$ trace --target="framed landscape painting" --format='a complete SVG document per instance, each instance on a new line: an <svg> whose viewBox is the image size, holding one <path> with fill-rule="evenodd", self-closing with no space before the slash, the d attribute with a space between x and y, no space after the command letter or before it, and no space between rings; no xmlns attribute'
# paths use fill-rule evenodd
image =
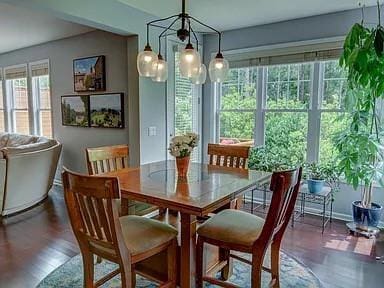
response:
<svg viewBox="0 0 384 288"><path fill-rule="evenodd" d="M89 95L68 95L66 96L62 96L61 99L62 121L62 125L67 126L89 127Z"/></svg>
<svg viewBox="0 0 384 288"><path fill-rule="evenodd" d="M124 104L123 106L124 94L122 93L112 93L110 94L99 94L90 96L90 123L91 127L112 128L124 128Z"/></svg>
<svg viewBox="0 0 384 288"><path fill-rule="evenodd" d="M74 86L75 93L76 92L101 91L106 91L105 66L105 55L100 55L102 56L97 56L78 59L73 60Z"/></svg>

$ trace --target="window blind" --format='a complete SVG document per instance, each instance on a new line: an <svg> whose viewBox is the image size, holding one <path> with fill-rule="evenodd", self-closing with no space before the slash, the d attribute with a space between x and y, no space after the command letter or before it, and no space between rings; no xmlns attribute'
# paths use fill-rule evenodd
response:
<svg viewBox="0 0 384 288"><path fill-rule="evenodd" d="M299 63L308 62L330 60L339 58L343 50L342 48L343 42L333 42L331 43L326 43L292 47L266 49L236 54L227 54L225 56L229 62L230 68L240 68L254 66L262 66L275 65Z"/></svg>
<svg viewBox="0 0 384 288"><path fill-rule="evenodd" d="M29 63L30 67L31 75L32 77L36 77L40 76L49 75L49 62L47 61L45 61L43 62Z"/></svg>
<svg viewBox="0 0 384 288"><path fill-rule="evenodd" d="M23 66L18 66L8 67L4 69L4 75L6 80L18 79L27 77L27 66L25 65L21 65Z"/></svg>

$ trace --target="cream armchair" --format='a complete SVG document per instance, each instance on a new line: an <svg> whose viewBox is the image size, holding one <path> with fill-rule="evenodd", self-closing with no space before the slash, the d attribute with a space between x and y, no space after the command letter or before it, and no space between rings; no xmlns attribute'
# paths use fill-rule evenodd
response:
<svg viewBox="0 0 384 288"><path fill-rule="evenodd" d="M61 150L61 144L55 140L52 140L42 137L21 135L17 134L0 133L0 214L3 216L22 211L38 203L47 197L48 192L52 186Z"/></svg>

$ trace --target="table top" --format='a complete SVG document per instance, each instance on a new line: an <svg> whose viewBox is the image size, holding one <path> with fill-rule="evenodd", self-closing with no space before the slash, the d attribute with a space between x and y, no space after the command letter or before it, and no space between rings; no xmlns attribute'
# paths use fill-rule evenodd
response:
<svg viewBox="0 0 384 288"><path fill-rule="evenodd" d="M158 206L200 216L206 215L216 209L229 202L256 185L270 180L271 173L244 169L225 167L196 163L190 163L188 175L186 178L178 178L175 165L175 161L162 161L143 165L138 168L129 168L104 174L104 176L117 176L119 180L122 197L152 204Z"/></svg>

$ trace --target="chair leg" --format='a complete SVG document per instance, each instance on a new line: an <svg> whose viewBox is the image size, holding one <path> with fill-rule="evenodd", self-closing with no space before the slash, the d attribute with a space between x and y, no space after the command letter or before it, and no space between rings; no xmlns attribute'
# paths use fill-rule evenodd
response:
<svg viewBox="0 0 384 288"><path fill-rule="evenodd" d="M135 288L136 286L136 275L134 271L134 269L132 269L131 274L131 278L132 288Z"/></svg>
<svg viewBox="0 0 384 288"><path fill-rule="evenodd" d="M219 248L219 260L222 261L227 261L227 265L221 270L221 279L227 281L231 275L232 269L232 261L230 257L230 250L222 248Z"/></svg>
<svg viewBox="0 0 384 288"><path fill-rule="evenodd" d="M261 256L257 257L253 256L252 263L252 268L251 283L251 287L254 288L261 288L261 279L262 271L263 257Z"/></svg>
<svg viewBox="0 0 384 288"><path fill-rule="evenodd" d="M204 243L203 239L199 236L197 241L196 252L196 288L202 288L203 286L203 255Z"/></svg>
<svg viewBox="0 0 384 288"><path fill-rule="evenodd" d="M177 274L177 261L176 257L177 243L177 239L173 240L171 245L167 248L168 276L168 281L172 282L170 287L175 288L176 288L177 278L176 280Z"/></svg>
<svg viewBox="0 0 384 288"><path fill-rule="evenodd" d="M121 264L120 264L121 282L121 288L134 288L133 284L136 285L135 281L132 276L135 275L134 272L134 267L125 267L125 265Z"/></svg>
<svg viewBox="0 0 384 288"><path fill-rule="evenodd" d="M83 264L84 274L84 288L93 288L94 286L94 282L93 284L94 278L94 260L93 255L89 250L87 251L82 251Z"/></svg>
<svg viewBox="0 0 384 288"><path fill-rule="evenodd" d="M279 240L273 241L271 245L271 267L272 281L274 281L274 285L273 286L274 288L278 288L280 287L279 282L280 262L280 251L281 239Z"/></svg>

